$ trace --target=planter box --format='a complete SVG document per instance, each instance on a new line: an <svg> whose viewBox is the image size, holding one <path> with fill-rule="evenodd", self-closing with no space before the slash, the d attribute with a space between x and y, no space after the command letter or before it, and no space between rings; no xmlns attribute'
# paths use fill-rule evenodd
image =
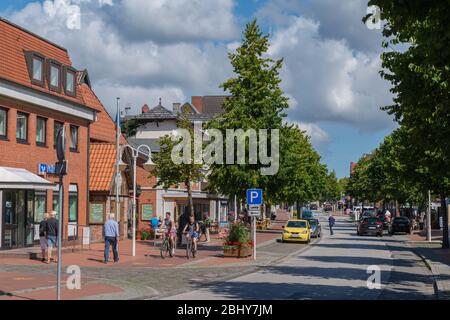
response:
<svg viewBox="0 0 450 320"><path fill-rule="evenodd" d="M252 246L250 245L225 245L224 248L224 257L244 258L252 255Z"/></svg>

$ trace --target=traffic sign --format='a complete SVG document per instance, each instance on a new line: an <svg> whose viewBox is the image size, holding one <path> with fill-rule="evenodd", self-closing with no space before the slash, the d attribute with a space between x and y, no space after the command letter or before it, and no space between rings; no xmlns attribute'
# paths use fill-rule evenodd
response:
<svg viewBox="0 0 450 320"><path fill-rule="evenodd" d="M260 216L261 212L261 205L249 205L248 210L249 215L252 216Z"/></svg>
<svg viewBox="0 0 450 320"><path fill-rule="evenodd" d="M262 189L248 189L247 192L247 204L250 205L262 205L263 201L262 192L263 194Z"/></svg>

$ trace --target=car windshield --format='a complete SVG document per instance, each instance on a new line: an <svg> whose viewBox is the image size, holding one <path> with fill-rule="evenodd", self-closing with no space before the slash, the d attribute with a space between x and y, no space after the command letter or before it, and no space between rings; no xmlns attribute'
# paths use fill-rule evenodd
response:
<svg viewBox="0 0 450 320"><path fill-rule="evenodd" d="M394 220L394 221L398 222L402 221L400 222L406 222L410 220L406 217L396 217Z"/></svg>
<svg viewBox="0 0 450 320"><path fill-rule="evenodd" d="M310 225L312 226L316 226L318 223L318 221L316 220L310 220Z"/></svg>
<svg viewBox="0 0 450 320"><path fill-rule="evenodd" d="M306 222L304 221L289 221L287 225L288 228L306 228Z"/></svg>

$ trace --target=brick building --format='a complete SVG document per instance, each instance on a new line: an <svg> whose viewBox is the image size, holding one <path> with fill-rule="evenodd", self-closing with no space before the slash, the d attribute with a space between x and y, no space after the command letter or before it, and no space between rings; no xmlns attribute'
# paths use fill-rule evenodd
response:
<svg viewBox="0 0 450 320"><path fill-rule="evenodd" d="M76 70L73 66L67 50L11 23L0 18L0 217L0 248L5 249L34 245L38 239L38 224L46 211L54 210L58 212L58 180L54 170L54 165L57 160L54 145L56 132L61 126L65 127L68 144L66 154L69 164L69 171L64 181L64 239L72 239L77 237L82 227L87 225L87 208L89 172L89 144L90 126L102 111L89 101L93 96L87 72Z"/></svg>

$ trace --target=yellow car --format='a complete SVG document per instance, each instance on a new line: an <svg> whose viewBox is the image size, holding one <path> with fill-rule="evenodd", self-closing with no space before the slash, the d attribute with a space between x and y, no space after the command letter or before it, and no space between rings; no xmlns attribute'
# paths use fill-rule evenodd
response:
<svg viewBox="0 0 450 320"><path fill-rule="evenodd" d="M281 242L300 242L309 243L311 238L310 223L306 220L300 220L294 219L296 220L289 220L285 226L283 226L283 232Z"/></svg>

